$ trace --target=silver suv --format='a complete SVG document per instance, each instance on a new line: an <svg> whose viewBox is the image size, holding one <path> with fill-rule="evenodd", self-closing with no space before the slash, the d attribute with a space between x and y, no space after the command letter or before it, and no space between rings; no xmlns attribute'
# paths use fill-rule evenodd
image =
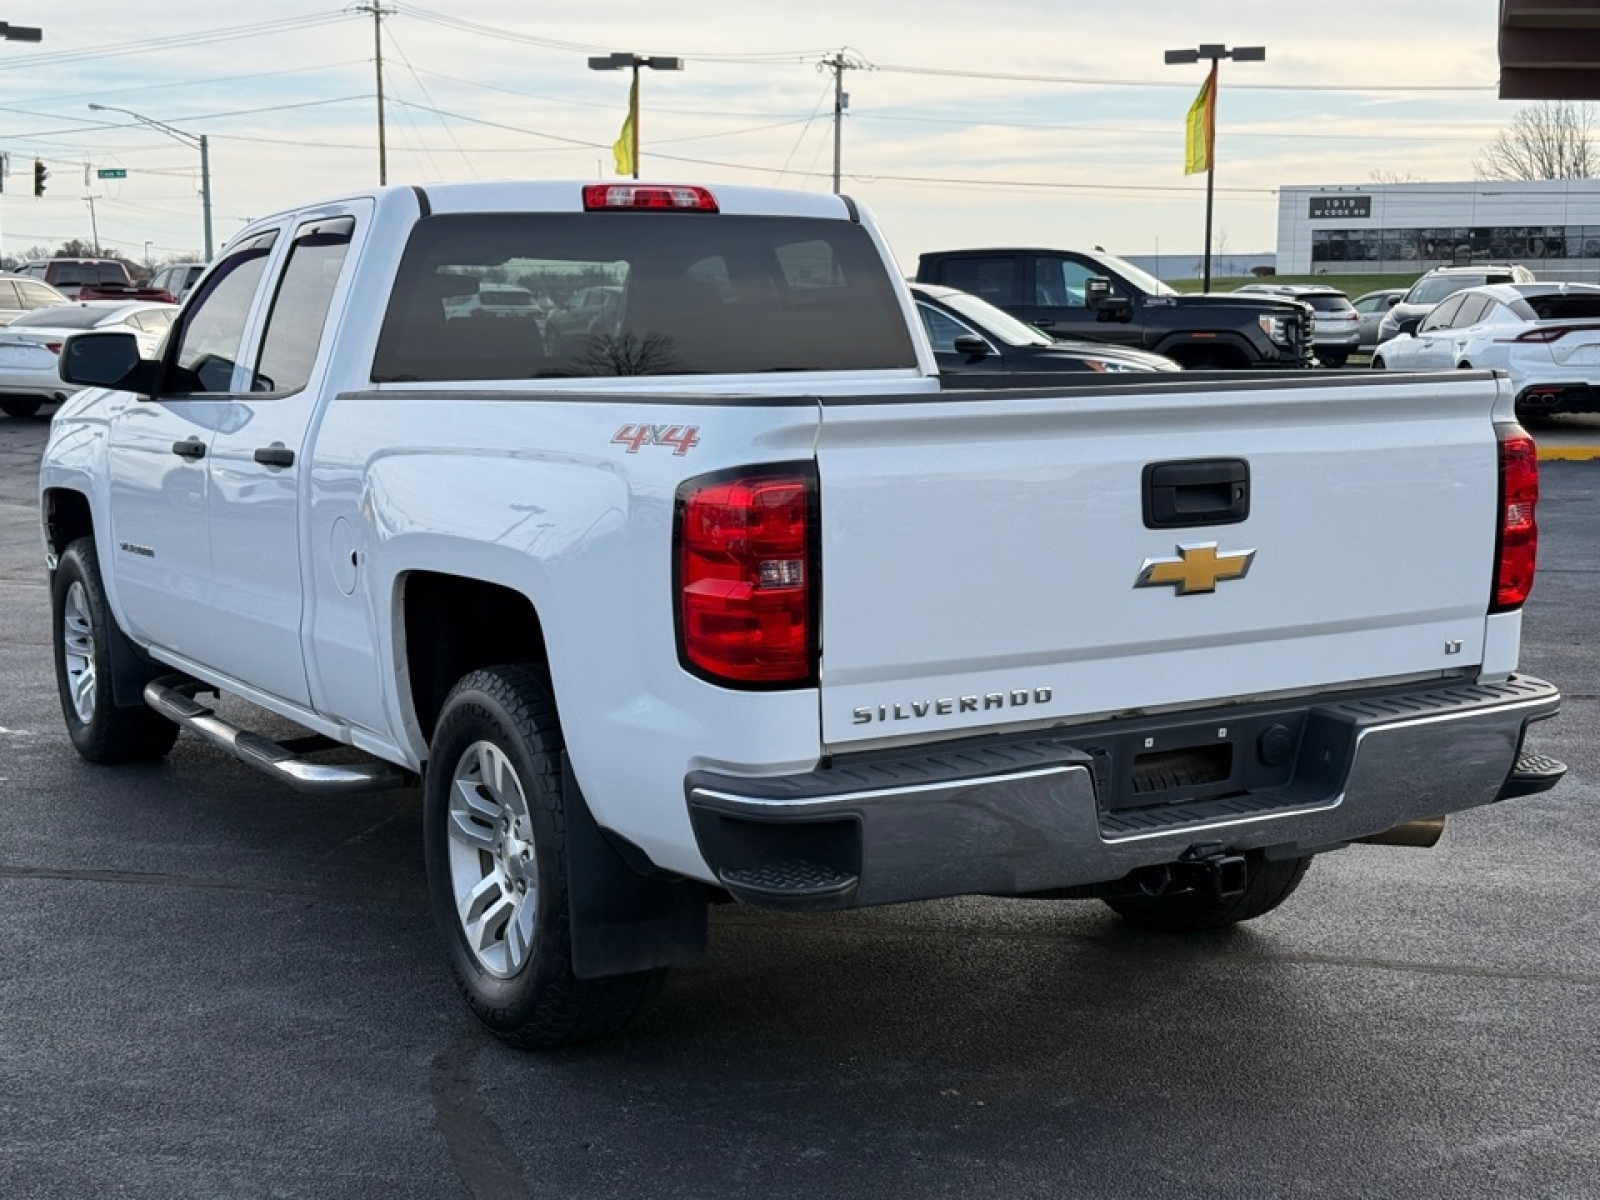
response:
<svg viewBox="0 0 1600 1200"><path fill-rule="evenodd" d="M1380 323L1377 338L1379 344L1398 335L1404 325L1411 333L1437 304L1459 291L1488 284L1536 282L1534 274L1526 268L1516 264L1476 264L1469 266L1435 268L1418 278L1400 301L1392 307Z"/></svg>
<svg viewBox="0 0 1600 1200"><path fill-rule="evenodd" d="M1334 288L1316 285L1270 284L1247 284L1235 289L1236 292L1277 294L1304 302L1313 309L1313 348L1316 358L1321 365L1333 368L1342 367L1348 358L1360 346L1360 318L1346 294Z"/></svg>

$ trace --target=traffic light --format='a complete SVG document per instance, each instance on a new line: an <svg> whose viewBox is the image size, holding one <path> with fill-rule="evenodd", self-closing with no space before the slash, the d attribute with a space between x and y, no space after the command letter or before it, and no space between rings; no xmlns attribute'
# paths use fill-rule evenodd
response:
<svg viewBox="0 0 1600 1200"><path fill-rule="evenodd" d="M45 191L46 182L50 173L41 160L36 158L34 165L34 181L33 192L36 197L42 197Z"/></svg>

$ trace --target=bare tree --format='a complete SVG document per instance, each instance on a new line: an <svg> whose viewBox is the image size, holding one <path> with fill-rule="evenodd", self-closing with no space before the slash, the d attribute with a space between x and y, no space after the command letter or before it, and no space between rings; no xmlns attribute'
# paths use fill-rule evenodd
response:
<svg viewBox="0 0 1600 1200"><path fill-rule="evenodd" d="M1515 180L1546 180L1594 177L1597 158L1591 135L1594 117L1592 104L1567 101L1547 101L1519 109L1509 129L1499 133L1474 162L1474 170L1480 179Z"/></svg>
<svg viewBox="0 0 1600 1200"><path fill-rule="evenodd" d="M1397 172L1382 168L1376 168L1369 172L1369 177L1372 182L1383 185L1423 183L1427 181L1409 171Z"/></svg>

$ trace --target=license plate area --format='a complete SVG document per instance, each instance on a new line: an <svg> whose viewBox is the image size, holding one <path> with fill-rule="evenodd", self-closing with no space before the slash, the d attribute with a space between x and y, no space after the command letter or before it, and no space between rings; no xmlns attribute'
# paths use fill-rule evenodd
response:
<svg viewBox="0 0 1600 1200"><path fill-rule="evenodd" d="M1084 748L1093 758L1100 811L1107 813L1121 813L1242 796L1286 786L1293 778L1305 728L1304 712L1243 716L1234 720L1151 727L1115 734Z"/></svg>

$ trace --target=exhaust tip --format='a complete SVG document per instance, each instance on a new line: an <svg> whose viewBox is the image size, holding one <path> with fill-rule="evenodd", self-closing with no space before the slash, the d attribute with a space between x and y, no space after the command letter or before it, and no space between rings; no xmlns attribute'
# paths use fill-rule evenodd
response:
<svg viewBox="0 0 1600 1200"><path fill-rule="evenodd" d="M1447 819L1442 816L1405 822L1384 831L1355 839L1357 843L1425 848L1434 847L1441 840Z"/></svg>

